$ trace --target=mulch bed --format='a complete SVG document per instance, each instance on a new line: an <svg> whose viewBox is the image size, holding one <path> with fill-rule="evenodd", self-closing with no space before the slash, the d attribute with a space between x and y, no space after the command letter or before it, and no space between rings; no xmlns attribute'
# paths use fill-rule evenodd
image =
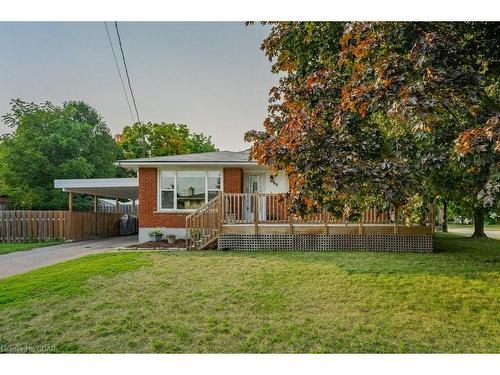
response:
<svg viewBox="0 0 500 375"><path fill-rule="evenodd" d="M183 239L177 239L174 243L170 243L166 240L156 241L150 241L140 244L128 246L127 248L131 248L152 249L169 249L174 248L185 249L186 247L186 241Z"/></svg>

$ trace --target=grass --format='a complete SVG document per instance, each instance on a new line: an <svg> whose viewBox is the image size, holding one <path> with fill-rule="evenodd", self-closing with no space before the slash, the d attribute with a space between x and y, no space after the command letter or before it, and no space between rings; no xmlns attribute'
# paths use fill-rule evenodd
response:
<svg viewBox="0 0 500 375"><path fill-rule="evenodd" d="M0 349L27 346L46 346L57 352L294 352L461 352L500 352L500 241L486 239L470 240L460 236L441 234L436 237L436 254L415 254L343 252L146 252L109 253L89 256L6 279L0 281Z"/></svg>
<svg viewBox="0 0 500 375"><path fill-rule="evenodd" d="M23 251L31 250L35 248L49 246L59 244L62 242L60 241L51 241L47 242L43 242L25 243L0 243L0 255L10 253L12 252Z"/></svg>

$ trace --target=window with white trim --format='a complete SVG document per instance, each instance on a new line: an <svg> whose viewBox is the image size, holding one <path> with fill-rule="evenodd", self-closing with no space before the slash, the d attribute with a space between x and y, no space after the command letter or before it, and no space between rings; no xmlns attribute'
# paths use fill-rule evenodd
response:
<svg viewBox="0 0 500 375"><path fill-rule="evenodd" d="M219 171L208 171L207 178L207 189L208 201L214 199L221 190L221 172Z"/></svg>
<svg viewBox="0 0 500 375"><path fill-rule="evenodd" d="M191 210L196 209L216 197L221 190L222 184L222 175L221 171L190 171L186 170L176 171L163 171L159 172L159 188L160 192L159 201L159 210Z"/></svg>
<svg viewBox="0 0 500 375"><path fill-rule="evenodd" d="M175 194L175 173L172 171L161 171L160 176L161 205L161 209L175 209L175 204L174 206L175 200L174 198Z"/></svg>

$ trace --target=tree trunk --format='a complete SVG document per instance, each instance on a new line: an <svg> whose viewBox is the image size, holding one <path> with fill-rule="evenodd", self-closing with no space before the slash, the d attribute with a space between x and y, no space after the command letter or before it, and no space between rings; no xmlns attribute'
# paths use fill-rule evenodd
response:
<svg viewBox="0 0 500 375"><path fill-rule="evenodd" d="M441 228L442 232L446 233L448 232L447 219L447 201L445 200L444 199L442 205L441 209L441 213L440 217L441 221Z"/></svg>
<svg viewBox="0 0 500 375"><path fill-rule="evenodd" d="M484 223L485 219L484 210L481 208L474 210L473 220L474 224L474 232L471 237L486 237L485 233L484 232Z"/></svg>

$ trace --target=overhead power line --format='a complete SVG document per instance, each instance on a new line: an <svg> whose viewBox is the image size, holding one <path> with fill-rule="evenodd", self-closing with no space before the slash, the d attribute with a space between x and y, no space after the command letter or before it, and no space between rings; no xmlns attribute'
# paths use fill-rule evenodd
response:
<svg viewBox="0 0 500 375"><path fill-rule="evenodd" d="M120 36L117 22L115 20L115 27L118 38L119 44L120 49L124 66L128 84L132 98L133 103L135 110L137 119L140 124L140 119L134 94L132 88L129 74L126 62L122 45L121 38Z"/></svg>
<svg viewBox="0 0 500 375"><path fill-rule="evenodd" d="M114 49L112 41L106 22L104 22L105 27L108 39L110 45L114 60L115 64L120 80L121 84L127 103L132 119L132 122L134 123L136 122L133 114L128 94L127 93L121 72L121 70L118 63Z"/></svg>

